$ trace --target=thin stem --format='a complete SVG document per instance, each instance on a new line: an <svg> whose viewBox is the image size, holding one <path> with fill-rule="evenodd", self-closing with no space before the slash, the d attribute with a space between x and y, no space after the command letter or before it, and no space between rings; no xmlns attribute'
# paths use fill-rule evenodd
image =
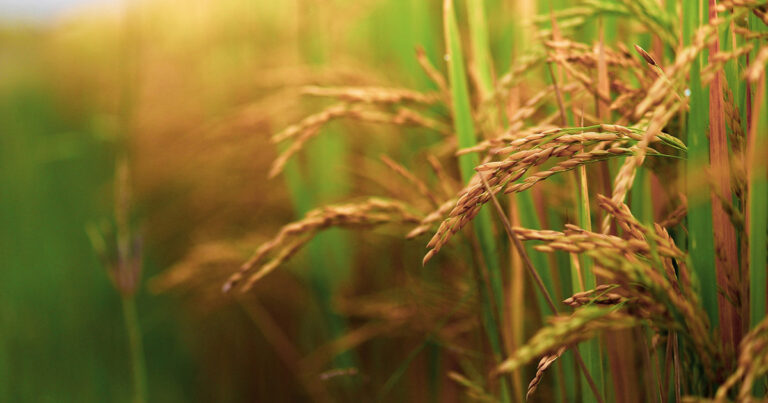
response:
<svg viewBox="0 0 768 403"><path fill-rule="evenodd" d="M146 373L142 340L140 327L136 309L135 298L132 296L124 296L122 299L123 315L129 342L131 360L134 391L133 403L141 403L146 402L147 398Z"/></svg>
<svg viewBox="0 0 768 403"><path fill-rule="evenodd" d="M767 185L764 161L759 156L759 150L764 150L766 120L763 108L763 102L765 102L765 77L763 73L758 83L754 104L755 112L751 115L756 121L751 124L748 142L748 200L747 204L748 226L749 262L750 328L754 328L766 316L766 284L768 280L766 272L766 227L768 227L768 218L766 193Z"/></svg>
<svg viewBox="0 0 768 403"><path fill-rule="evenodd" d="M681 371L679 356L678 342L677 337L677 333L673 332L671 336L673 345L673 358L674 362L675 382L675 394L676 402L681 402L681 384L682 384L680 371Z"/></svg>

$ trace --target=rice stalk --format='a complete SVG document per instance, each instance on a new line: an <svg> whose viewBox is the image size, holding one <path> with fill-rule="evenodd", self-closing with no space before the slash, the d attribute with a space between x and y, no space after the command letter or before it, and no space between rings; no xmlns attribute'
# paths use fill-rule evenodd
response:
<svg viewBox="0 0 768 403"><path fill-rule="evenodd" d="M716 251L716 268L718 284L725 294L719 294L721 336L726 346L735 350L742 333L740 317L738 313L742 299L738 288L733 286L739 281L738 259L735 233L726 213L721 204L713 198L712 209L714 239ZM709 87L709 147L710 165L715 174L716 190L723 194L730 194L731 186L730 177L726 174L729 170L727 137L725 131L725 121L723 105L722 73L716 73ZM709 46L709 63L713 64L713 59L719 51L719 40L716 36ZM716 0L709 0L709 18L710 22L717 18L717 13L715 9Z"/></svg>
<svg viewBox="0 0 768 403"><path fill-rule="evenodd" d="M476 136L464 63L459 31L452 0L445 0L443 4L444 32L453 118L454 127L460 148L471 147L476 144ZM497 247L490 215L478 212L474 226L474 230L484 262L487 266L490 294L487 301L483 302L483 314L491 347L497 360L501 358L503 333L496 318L504 317L503 284L500 265L497 256ZM459 165L462 178L465 183L471 179L478 161L475 155L459 155ZM501 380L501 401L509 401L507 381ZM430 259L424 258L424 264Z"/></svg>
<svg viewBox="0 0 768 403"><path fill-rule="evenodd" d="M688 249L694 270L700 279L702 300L712 326L718 327L720 317L717 299L718 293L714 262L714 240L712 232L712 210L711 201L698 198L696 192L688 178L687 197L689 203L687 220L689 239ZM706 121L709 108L708 103L709 99L705 94L700 78L700 73L703 63L703 56L696 56L691 64L689 108L686 127L686 143L688 147L688 159L686 163L686 177L695 178L700 171L702 162L708 159L709 141L706 131ZM684 45L689 46L693 43L696 29L701 24L700 17L702 13L700 2L693 0L685 0L683 4L684 27L683 32Z"/></svg>
<svg viewBox="0 0 768 403"><path fill-rule="evenodd" d="M490 32L483 3L466 2L472 55L467 70L453 1L444 0L443 11L448 81L420 50L415 58L438 92L422 92L393 87L306 87L305 94L339 102L275 135L273 140L291 144L276 163L275 173L299 150L315 153L309 143L327 123L343 117L363 122L427 128L443 135L442 141L419 155L433 166L438 183L422 180L404 164L386 156L380 159L398 177L395 183L413 193L403 196L433 210L424 216L412 213L405 201L351 203L314 211L302 220L285 227L228 281L227 288L243 283L244 289L287 260L315 234L334 226L358 228L390 223L413 226L407 239L433 232L423 263L429 262L469 223L473 229L450 257L469 251L461 268L472 267L483 326L500 374L515 371L534 358L541 360L526 395L541 387L547 369L573 352L585 376L581 400L643 396L663 401L673 395L715 396L715 386L731 378L724 396L735 396L734 386L761 384L747 377L749 372L762 376L762 371L734 361L748 311L753 327L765 316L765 166L759 155L763 151L765 66L768 56L758 30L741 24L748 12L757 24L767 21L763 5L750 1L710 3L708 19L698 1L682 1L681 24L674 18L675 3L664 6L654 1L592 1L536 19L541 41L513 60L509 72L495 80ZM502 258L525 267L535 281L543 319L548 311L558 316L521 348L508 341L519 329L506 329L506 316L515 311L514 324L522 323L522 310L504 303L506 299L521 301L522 284L504 285ZM609 46L600 27L596 46L564 39L560 29L590 30L589 19L609 17L638 23L658 36L649 53L636 44L634 56L626 45ZM609 346L613 383L604 378L599 337L605 331L635 328L639 356ZM485 384L479 365L459 358L463 373L452 375L473 398L495 400L494 383ZM484 205L492 201L516 254L505 255L498 247L493 224ZM439 357L454 352L446 347L428 358L431 397L436 400ZM513 228L496 198L499 192L513 195ZM525 71L546 63L552 83L543 85ZM574 314L560 316L551 296L559 291ZM452 166L443 167L439 158L456 156L461 180L450 177ZM758 336L749 335L741 346L759 355ZM501 378L500 400L510 400L506 378ZM557 174L571 171L576 180L566 185ZM701 197L709 176L715 180L711 194ZM383 316L392 326L405 324L403 317ZM744 279L748 267L750 279L748 296ZM581 107L580 124L571 123ZM592 214L601 225L592 230ZM757 95L752 103L751 90L756 83ZM553 268L566 275L552 277ZM641 363L637 371L626 366ZM451 117L439 116L447 108ZM633 30L630 23L620 33ZM573 376L571 367L561 372ZM596 162L598 170L586 169ZM624 202L631 197L631 210Z"/></svg>
<svg viewBox="0 0 768 403"><path fill-rule="evenodd" d="M766 136L768 129L768 120L766 113L768 102L766 98L766 84L764 60L768 59L766 47L763 47L746 72L747 80L756 84L756 90L753 102L752 120L747 140L747 199L749 264L750 328L756 327L766 315L766 300L768 296L766 289L767 278L766 271L766 242L766 231L768 231L768 190L765 161L759 154L768 148L768 142ZM762 30L766 30L763 25Z"/></svg>
<svg viewBox="0 0 768 403"><path fill-rule="evenodd" d="M533 265L520 240L515 234L498 201L490 188L490 186L485 178L481 176L481 180L486 191L490 194L498 215L501 219L507 234L521 257L528 272L534 280L541 294L544 298L553 315L557 315L558 311L541 277ZM603 402L601 394L597 386L591 376L588 368L578 351L573 351L577 362L593 394L594 398L597 402ZM518 354L521 349L517 349L513 354ZM510 371L516 369L511 367Z"/></svg>

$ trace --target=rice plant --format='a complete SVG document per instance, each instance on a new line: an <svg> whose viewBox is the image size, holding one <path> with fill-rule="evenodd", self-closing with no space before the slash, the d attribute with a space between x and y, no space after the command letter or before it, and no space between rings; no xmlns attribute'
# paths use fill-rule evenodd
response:
<svg viewBox="0 0 768 403"><path fill-rule="evenodd" d="M328 99L330 105L271 137L283 150L273 165L271 176L281 175L290 160L318 152L312 141L326 135L324 127L336 119L392 127L392 136L414 136L413 127L437 135L408 162L382 155L387 181L399 181L411 191L394 190L315 209L265 243L224 285L224 291L247 291L298 253L307 242L325 229L388 227L402 234L403 242L426 244L422 270L436 270L441 282L458 288L461 303L475 308L479 324L470 330L483 335L485 342L444 332L457 308L436 315L437 326L426 334L457 364L449 376L472 400L517 401L545 394L560 401L721 401L765 398L766 228L765 105L766 5L751 1L669 2L591 1L554 9L543 3L539 13L511 32L531 40L516 46L508 71L498 75L494 42L510 43L509 38L491 37L490 32L507 32L488 16L505 9L503 4L466 0L466 14L451 0L442 3L444 58L430 60L423 51L413 54L432 83L429 92L393 86L311 86L304 89L306 95ZM480 348L481 355L472 360L460 351ZM432 172L409 170L408 166L428 166ZM457 263L464 270L440 272ZM531 378L527 388L521 386L522 375ZM362 130L348 136L370 136Z"/></svg>
<svg viewBox="0 0 768 403"><path fill-rule="evenodd" d="M215 401L640 402L743 402L768 400L768 196L767 3L756 0L385 0L203 1L124 2L116 13L73 14L29 34L0 30L8 57L0 81L2 209L9 233L0 244L8 269L0 272L10 285L0 298L0 359L0 401L51 400ZM72 272L100 262L110 275ZM16 41L15 34L35 39L35 46ZM53 314L36 321L37 310ZM36 240L22 249L19 239Z"/></svg>

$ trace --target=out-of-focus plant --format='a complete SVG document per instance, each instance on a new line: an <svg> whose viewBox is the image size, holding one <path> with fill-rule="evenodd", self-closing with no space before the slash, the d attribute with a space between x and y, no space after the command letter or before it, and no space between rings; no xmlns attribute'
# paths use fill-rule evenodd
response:
<svg viewBox="0 0 768 403"><path fill-rule="evenodd" d="M116 165L114 193L114 218L110 226L109 221L100 226L92 225L86 228L92 244L122 301L124 321L129 343L134 391L134 402L140 403L147 401L147 384L141 328L136 306L135 295L141 284L142 262L142 239L133 229L131 221L131 202L129 168L126 159L121 159Z"/></svg>
<svg viewBox="0 0 768 403"><path fill-rule="evenodd" d="M286 144L271 173L278 174L288 159L312 151L312 141L329 122L341 119L430 130L444 137L424 150L422 157L434 170L432 182L389 158L384 160L394 176L404 177L415 192L392 192L393 199L323 207L285 227L228 280L224 290L247 289L296 253L321 228L399 226L421 216L420 223L405 234L411 239L433 232L424 261L444 265L437 252L455 249L451 257L463 259L471 277L444 276L445 283L469 281L466 288L476 296L483 330L489 344L495 374L506 374L537 358L542 359L526 395L534 393L545 371L567 351L608 331L635 328L632 351L610 350L611 370L630 371L638 363L642 374L635 384L613 384L602 377L604 363L595 341L575 357L580 365L560 369L569 378L583 370L582 400L613 400L619 396L660 401L685 395L725 399L739 382L741 400L766 391L754 382L766 373L758 340L765 306L765 259L764 170L753 153L764 153L762 126L765 60L762 32L766 23L764 6L755 2L700 3L688 0L681 5L683 23L676 23L673 12L653 2L591 2L536 18L538 44L514 59L510 72L495 78L489 65L482 3L468 2L472 52L464 53L452 0L445 0L443 11L448 79L421 54L419 60L438 91L418 92L406 89L356 86L307 88L306 93L331 99L336 103L272 136L273 142ZM513 329L505 325L508 293L499 261L510 257L495 245L501 241L483 207L500 193L512 195L530 191L539 205L535 210L513 210L512 215L535 214L544 223L553 211L568 223L574 205L578 221L553 230L509 226L509 237L534 242L535 251L573 256L564 268L572 275L575 294L564 300L574 311L555 316L524 345L511 347ZM517 400L522 391L514 380L484 376L483 365L455 355L465 373L451 376L476 400ZM612 44L601 38L596 45L568 39L596 18L620 18L649 33L655 45L651 53L631 41ZM540 276L539 290L563 288L563 279ZM576 181L556 182L554 178L567 171L577 172ZM469 348L464 339L447 337L441 344ZM516 248L527 265L534 268L525 248ZM753 144L746 166L743 161L745 143ZM542 72L537 79L528 79L535 68ZM575 396L559 394L563 401ZM545 317L548 307L538 306Z"/></svg>

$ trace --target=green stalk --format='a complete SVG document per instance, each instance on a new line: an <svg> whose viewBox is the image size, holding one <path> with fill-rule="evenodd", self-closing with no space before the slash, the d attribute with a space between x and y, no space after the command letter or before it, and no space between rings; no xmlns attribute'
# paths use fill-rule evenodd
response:
<svg viewBox="0 0 768 403"><path fill-rule="evenodd" d="M123 315L129 342L130 353L132 369L132 375L134 390L134 394L133 403L139 403L146 402L147 396L147 387L145 366L143 346L140 327L136 310L135 298L132 296L123 296L122 301Z"/></svg>
<svg viewBox="0 0 768 403"><path fill-rule="evenodd" d="M689 252L694 270L701 286L701 298L713 329L718 327L719 313L717 301L718 292L715 268L714 243L712 231L712 208L710 199L692 186L689 178L687 193L689 203L688 216ZM690 91L689 112L686 125L688 156L686 163L686 176L691 179L701 174L702 165L708 161L709 149L709 141L707 137L707 128L709 105L708 94L702 86L700 76L701 67L705 56L703 54L698 56L691 69L690 76ZM683 0L683 43L690 46L696 29L700 26L701 2L697 0Z"/></svg>
<svg viewBox="0 0 768 403"><path fill-rule="evenodd" d="M480 0L467 0L466 2L470 34L470 39L472 47L472 58L475 64L481 91L484 97L488 95L493 89L493 72L488 29L484 7L484 1Z"/></svg>
<svg viewBox="0 0 768 403"><path fill-rule="evenodd" d="M427 346L427 367L428 377L427 381L429 394L428 395L430 403L436 403L440 401L440 394L441 388L440 388L442 376L441 371L441 365L442 357L440 345L430 340Z"/></svg>
<svg viewBox="0 0 768 403"><path fill-rule="evenodd" d="M454 112L454 127L456 131L460 148L472 147L476 144L475 130L471 110L469 95L458 30L451 0L445 0L446 37L448 62L452 100L452 108ZM481 212L473 222L479 240L481 244L482 254L491 273L491 286L496 298L500 297L502 292L495 241L489 214ZM476 154L467 154L459 157L460 169L463 181L468 182L475 174L474 168L480 164ZM501 305L501 299L496 302Z"/></svg>
<svg viewBox="0 0 768 403"><path fill-rule="evenodd" d="M494 91L492 61L489 50L490 49L487 25L484 13L483 0L468 0L467 5L470 27L470 37L473 48L473 57L479 78L481 89L486 95ZM521 192L516 195L521 223L525 228L541 229L541 227L532 196L530 192ZM545 255L534 250L532 246L526 248L534 264L539 270L546 287L551 294L555 294L554 282L550 271L545 269L549 266Z"/></svg>
<svg viewBox="0 0 768 403"><path fill-rule="evenodd" d="M766 117L765 99L766 93L766 80L764 74L759 83L758 94L756 98L755 111L760 115L749 151L749 165L747 213L748 213L749 277L750 306L749 310L750 328L753 328L766 317L766 283L768 279L766 275L766 231L768 227L768 183L765 162L762 158L756 156L759 150L764 150L768 142L765 137L768 132L768 124ZM763 377L756 383L753 391L761 397L765 397L765 378Z"/></svg>
<svg viewBox="0 0 768 403"><path fill-rule="evenodd" d="M583 402L594 402L600 400L600 394L605 392L599 346L596 340L591 340L577 347L578 353L575 358L583 360L582 372L580 374L582 397ZM596 281L589 265L592 262L583 256L576 256L572 254L572 266L579 268L578 272L571 276L573 290L583 291L594 288ZM582 166L577 172L577 181L579 185L578 195L576 208L579 216L579 221L584 229L591 229L591 220L589 212L588 191L586 179L586 169ZM562 127L573 126L573 116L570 110L566 110L563 95L560 90L556 74L551 64L548 64L549 75L555 89ZM592 279L591 283L586 282L589 275ZM589 389L595 389L591 395ZM599 375L596 379L592 374ZM593 380L594 385L588 381ZM581 123L583 127L583 117ZM590 273L586 273L589 268Z"/></svg>
<svg viewBox="0 0 768 403"><path fill-rule="evenodd" d="M376 42L372 44L376 59L379 63L391 65L404 75L398 78L410 86L426 89L430 88L435 89L434 85L425 75L414 55L414 50L419 46L423 47L430 60L435 60L440 55L439 42L439 20L434 17L434 3L430 1L392 0L385 2L381 2L373 9L371 18L360 22L360 29L373 31L361 34L353 32L352 35L376 38ZM399 28L395 31L391 30L392 25Z"/></svg>
<svg viewBox="0 0 768 403"><path fill-rule="evenodd" d="M563 386L562 391L558 388L558 393L562 395L559 400L564 401L572 401L576 398L578 390L577 385L581 382L584 389L588 388L585 376L578 374L574 354L570 349L559 359L563 374ZM582 291L580 279L574 272L574 268L571 262L571 255L563 252L555 252L555 265L560 285L560 297L565 298L578 291ZM559 229L564 227L563 218L554 209L550 209L547 213L547 220L550 228ZM555 186L565 186L565 182L562 176L555 176L551 178ZM533 260L539 252L535 252L530 254ZM533 243L527 242L526 247ZM547 279L543 278L546 284Z"/></svg>
<svg viewBox="0 0 768 403"><path fill-rule="evenodd" d="M599 390L605 394L605 387L603 379L602 359L600 347L598 339L592 339L583 343L578 347L590 374L593 378ZM578 209L579 223L586 231L591 231L591 217L589 207L589 199L586 170L586 166L580 166L578 170L579 178L579 202ZM592 270L592 260L587 256L581 255L579 256L584 283L585 290L595 289L596 285L596 278ZM582 402L597 402L596 397L588 388L582 387ZM586 379L582 374L582 386L586 385Z"/></svg>
<svg viewBox="0 0 768 403"><path fill-rule="evenodd" d="M766 300L768 293L766 289L766 241L766 232L768 225L768 182L765 161L759 154L768 147L768 103L766 99L767 90L766 86L765 71L755 89L754 105L752 116L754 121L750 126L747 151L748 155L748 199L747 203L748 225L750 305L750 329L755 326L766 317ZM750 26L762 26L762 22L751 15Z"/></svg>
<svg viewBox="0 0 768 403"><path fill-rule="evenodd" d="M347 192L346 178L339 175L341 169L327 161L342 161L346 153L344 140L341 133L327 127L322 135L315 139L313 146L313 153L307 155L307 171L302 173L296 161L290 162L285 169L286 180L297 217L301 217L318 204L326 203ZM344 233L337 229L331 229L315 237L307 247L309 259L309 281L322 314L329 338L338 338L344 334L346 326L344 319L336 313L332 306L332 296L337 285L348 275L349 261L348 241ZM306 63L316 66L324 64L327 57L322 33L318 29L317 7L311 2L304 1L299 10L303 10L301 17L306 19L301 25L300 53ZM335 360L336 365L347 367L354 365L354 357L349 353L341 353Z"/></svg>
<svg viewBox="0 0 768 403"><path fill-rule="evenodd" d="M459 33L452 0L444 0L444 29L447 59L454 120L454 128L456 132L460 148L470 147L476 144L475 129L471 109L470 99ZM488 269L491 292L490 298L496 305L499 317L503 317L503 284L497 255L498 251L489 212L482 209L473 221L473 228L479 242L482 256ZM497 360L502 359L502 347L498 325L491 301L484 301L484 315L491 347ZM474 168L479 164L478 157L474 154L468 154L459 157L460 172L465 183L469 181L475 174ZM509 390L505 378L501 380L502 386L501 396L503 401L509 401Z"/></svg>
<svg viewBox="0 0 768 403"><path fill-rule="evenodd" d="M479 78L482 93L489 94L494 90L492 60L489 50L490 48L488 36L488 31L483 4L482 0L468 0L467 5L470 27L470 37L473 48L473 57ZM531 192L521 192L516 195L518 211L521 223L524 227L534 229L542 229L534 204ZM555 288L551 273L548 269L548 263L545 255L534 250L535 243L530 243L526 248L546 287L550 294L555 294ZM543 299L539 303L543 310L546 305Z"/></svg>
<svg viewBox="0 0 768 403"><path fill-rule="evenodd" d="M630 209L632 213L641 223L652 226L653 220L653 200L651 196L651 192L648 171L644 166L639 166L636 171L636 176L632 187L631 194Z"/></svg>
<svg viewBox="0 0 768 403"><path fill-rule="evenodd" d="M121 133L119 147L119 153L116 159L114 211L116 229L117 255L127 259L132 239L130 228L130 185L127 150L132 126L132 119L136 102L136 93L135 88L139 88L138 80L140 43L136 32L140 22L137 10L131 10L127 1L124 5L125 18L124 18L121 54L123 60L120 64L121 84L119 106L119 112ZM121 290L117 287L121 298L125 328L128 337L134 396L133 403L144 403L147 399L147 377L141 329L136 308L135 293L140 283L140 279L137 275L135 289L131 290ZM101 237L101 250L102 256L106 256L106 250ZM123 270L127 265L123 262L119 262ZM95 241L100 237L91 237ZM115 281L116 286L120 283Z"/></svg>
<svg viewBox="0 0 768 403"><path fill-rule="evenodd" d="M554 380L559 401L570 401L575 395L576 373L572 353L569 351L560 358L558 364L562 370L554 371ZM535 250L536 242L527 242L524 247L550 295L557 295L556 289L548 259L543 253ZM537 229L542 229L530 192L520 192L515 195L517 202L517 207L521 225L526 228ZM536 293L537 301L543 317L553 316L556 312L550 312L543 293ZM564 386L563 390L558 386Z"/></svg>
<svg viewBox="0 0 768 403"><path fill-rule="evenodd" d="M479 80L481 93L487 96L494 90L494 77L484 2L480 0L466 0L473 59ZM521 225L526 228L541 229L541 225L534 204L531 192L521 192L514 196L517 202L516 206ZM550 295L556 295L556 289L547 258L544 254L534 250L535 243L527 243L525 248ZM560 388L556 388L559 402L566 400L566 395L574 390L575 379L573 359L570 355L558 365L563 369L554 372L555 385L567 385L564 394ZM551 316L554 312L545 313L549 309L542 293L536 293L538 304L542 313L542 317ZM522 38L522 30L518 30L517 36ZM489 116L497 116L494 110Z"/></svg>

